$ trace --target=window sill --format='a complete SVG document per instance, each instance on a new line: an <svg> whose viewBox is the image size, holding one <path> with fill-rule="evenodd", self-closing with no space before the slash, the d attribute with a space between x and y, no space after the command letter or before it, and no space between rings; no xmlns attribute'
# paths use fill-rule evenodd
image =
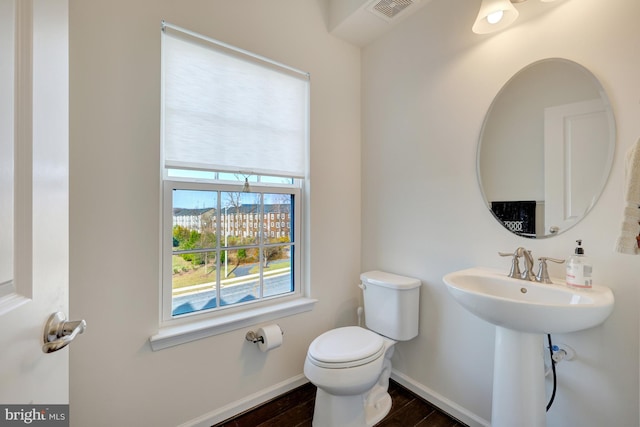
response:
<svg viewBox="0 0 640 427"><path fill-rule="evenodd" d="M168 326L160 329L157 334L151 336L149 340L152 350L156 351L227 332L284 317L312 310L317 300L308 298L300 298L274 305L255 308L236 313L203 320L196 321L185 324Z"/></svg>

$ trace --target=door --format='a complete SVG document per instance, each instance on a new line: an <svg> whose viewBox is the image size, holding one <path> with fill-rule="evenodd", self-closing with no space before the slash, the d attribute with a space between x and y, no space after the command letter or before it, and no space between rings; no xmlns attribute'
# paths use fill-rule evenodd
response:
<svg viewBox="0 0 640 427"><path fill-rule="evenodd" d="M602 160L609 156L608 145L601 142L610 140L610 130L608 113L601 99L586 101L546 108L544 125L545 191L545 235L556 233L571 226L589 210L595 202L593 190L601 187L605 164Z"/></svg>
<svg viewBox="0 0 640 427"><path fill-rule="evenodd" d="M0 68L1 114L0 170L0 226L3 230L0 255L13 261L0 263L0 405L68 404L69 392L68 347L48 354L43 353L43 335L45 323L51 314L58 311L68 314L68 87L68 0L0 0L0 24L4 29L0 34L1 61ZM7 416L3 410L0 414L0 426ZM13 201L14 209L6 208Z"/></svg>

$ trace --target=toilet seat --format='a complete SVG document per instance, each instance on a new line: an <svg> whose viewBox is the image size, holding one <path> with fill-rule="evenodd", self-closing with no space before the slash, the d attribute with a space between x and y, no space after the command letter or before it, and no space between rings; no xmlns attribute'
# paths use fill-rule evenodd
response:
<svg viewBox="0 0 640 427"><path fill-rule="evenodd" d="M369 330L355 326L334 329L324 333L316 338L309 347L308 356L309 360L315 365L323 368L334 369L349 368L363 365L375 360L384 354L384 341L381 336Z"/></svg>

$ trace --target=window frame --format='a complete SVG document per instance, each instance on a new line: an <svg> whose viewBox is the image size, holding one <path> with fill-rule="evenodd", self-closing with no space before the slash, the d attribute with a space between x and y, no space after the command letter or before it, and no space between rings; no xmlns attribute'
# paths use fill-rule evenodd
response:
<svg viewBox="0 0 640 427"><path fill-rule="evenodd" d="M161 193L160 268L160 327L158 332L149 338L150 344L153 351L159 350L220 334L312 310L317 300L309 297L308 274L306 266L308 262L307 245L303 225L308 223L308 216L305 212L305 194L306 180L300 180L295 187L287 185L251 183L251 187L266 193L294 194L294 219L293 226L295 248L292 260L293 268L294 291L284 295L269 297L243 304L225 306L223 309L200 311L182 315L177 317L171 316L171 293L172 287L171 276L172 270L171 266L173 226L172 188L186 189L241 192L241 185L222 182L172 178L162 180Z"/></svg>
<svg viewBox="0 0 640 427"><path fill-rule="evenodd" d="M286 244L292 246L294 250L291 258L293 289L291 293L261 298L257 300L238 304L220 306L213 309L196 311L176 316L172 315L172 262L173 248L172 244L173 230L173 190L189 190L231 192L242 192L242 187L237 184L212 181L207 182L191 180L163 180L162 240L162 324L166 325L187 322L196 317L201 318L210 318L232 314L260 305L269 305L282 301L303 297L302 280L302 254L303 250L302 235L302 192L300 182L295 185L281 185L271 184L267 185L256 183L251 184L252 193L275 194L289 194L294 195L292 209L294 213L292 220L292 242ZM209 252L216 252L221 253L225 248L220 243ZM235 250L240 247L228 247L227 250ZM221 213L216 213L217 222Z"/></svg>

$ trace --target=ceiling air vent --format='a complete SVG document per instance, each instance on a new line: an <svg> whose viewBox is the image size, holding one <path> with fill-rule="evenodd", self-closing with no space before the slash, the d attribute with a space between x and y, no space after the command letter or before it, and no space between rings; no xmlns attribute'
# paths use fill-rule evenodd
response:
<svg viewBox="0 0 640 427"><path fill-rule="evenodd" d="M370 5L369 10L376 15L387 21L389 21L395 17L399 14L404 10L416 2L416 0L376 0Z"/></svg>

